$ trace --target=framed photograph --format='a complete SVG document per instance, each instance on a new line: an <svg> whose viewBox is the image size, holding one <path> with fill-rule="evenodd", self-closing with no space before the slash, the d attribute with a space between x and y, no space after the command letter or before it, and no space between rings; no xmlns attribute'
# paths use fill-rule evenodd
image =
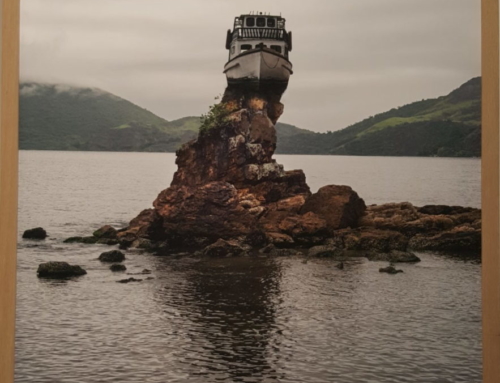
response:
<svg viewBox="0 0 500 383"><path fill-rule="evenodd" d="M499 0L412 1L376 0L253 3L191 0L179 3L157 0L102 1L95 5L79 0L1 0L0 122L0 382L436 382L500 383L500 309Z"/></svg>

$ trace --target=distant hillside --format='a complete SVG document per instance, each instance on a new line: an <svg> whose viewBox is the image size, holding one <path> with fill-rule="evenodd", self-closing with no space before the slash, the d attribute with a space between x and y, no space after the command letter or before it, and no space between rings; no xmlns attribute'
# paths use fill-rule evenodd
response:
<svg viewBox="0 0 500 383"><path fill-rule="evenodd" d="M168 122L145 109L112 94L95 88L84 88L28 82L20 84L20 149L56 150L135 151L173 152L183 143L197 136L201 118L192 116ZM280 122L276 126L278 138L277 153L394 156L458 156L463 157L480 156L481 135L480 114L481 81L479 77L469 81L446 96L416 102L376 115L336 132L318 133Z"/></svg>
<svg viewBox="0 0 500 383"><path fill-rule="evenodd" d="M174 151L182 143L194 136L194 133L180 131L174 127L170 126L168 122L145 109L112 94L95 88L82 88L63 85L43 84L31 82L25 82L20 85L20 149L58 150L96 150L119 151Z"/></svg>
<svg viewBox="0 0 500 383"><path fill-rule="evenodd" d="M373 116L339 131L326 133L302 134L282 138L278 146L278 153L310 154L364 155L385 156L457 156L461 157L480 156L481 150L481 80L479 76L467 82L446 96L416 102Z"/></svg>

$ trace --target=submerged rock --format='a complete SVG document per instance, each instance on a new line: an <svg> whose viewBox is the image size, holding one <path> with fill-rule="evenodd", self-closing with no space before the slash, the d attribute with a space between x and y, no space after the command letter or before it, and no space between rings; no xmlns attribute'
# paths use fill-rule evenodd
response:
<svg viewBox="0 0 500 383"><path fill-rule="evenodd" d="M126 271L127 269L125 265L119 264L114 264L110 266L110 270L114 272L119 272Z"/></svg>
<svg viewBox="0 0 500 383"><path fill-rule="evenodd" d="M37 272L38 277L43 278L66 278L75 276L79 276L87 274L87 273L84 269L77 265L71 265L66 262L57 262L53 261L51 262L43 263L39 265Z"/></svg>
<svg viewBox="0 0 500 383"><path fill-rule="evenodd" d="M47 237L47 233L43 228L39 227L36 228L25 230L22 236L23 239L33 239L42 240L46 238Z"/></svg>
<svg viewBox="0 0 500 383"><path fill-rule="evenodd" d="M121 262L125 260L125 256L121 251L117 250L113 250L111 251L105 252L100 255L98 259L102 262Z"/></svg>
<svg viewBox="0 0 500 383"><path fill-rule="evenodd" d="M83 237L81 242L85 244L93 244L97 243L99 239L97 237L91 236L87 236L89 237Z"/></svg>
<svg viewBox="0 0 500 383"><path fill-rule="evenodd" d="M73 236L75 237L70 237L64 240L63 242L66 243L81 243L83 239L83 237L79 236Z"/></svg>
<svg viewBox="0 0 500 383"><path fill-rule="evenodd" d="M130 278L119 280L118 279L117 283L123 283L138 282L142 281L142 279L138 279L131 277Z"/></svg>
<svg viewBox="0 0 500 383"><path fill-rule="evenodd" d="M228 241L220 239L212 245L210 245L203 250L202 253L204 256L215 257L222 257L237 256L242 254L245 252L245 248L241 244L236 241L232 240Z"/></svg>
<svg viewBox="0 0 500 383"><path fill-rule="evenodd" d="M93 244L97 243L99 240L99 238L93 236L89 236L85 237L76 236L74 237L70 237L64 240L63 242L66 243L76 243Z"/></svg>
<svg viewBox="0 0 500 383"><path fill-rule="evenodd" d="M98 238L99 239L103 238L110 239L116 239L117 235L117 230L113 228L113 227L109 225L105 225L97 230L93 233L93 236Z"/></svg>
<svg viewBox="0 0 500 383"><path fill-rule="evenodd" d="M380 267L379 272L384 273L392 274L403 273L403 270L400 270L396 269L392 266L387 266L389 267L381 268Z"/></svg>

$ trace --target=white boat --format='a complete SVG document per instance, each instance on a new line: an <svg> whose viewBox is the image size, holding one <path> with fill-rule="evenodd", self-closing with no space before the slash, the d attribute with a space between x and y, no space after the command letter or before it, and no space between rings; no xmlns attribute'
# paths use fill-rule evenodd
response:
<svg viewBox="0 0 500 383"><path fill-rule="evenodd" d="M292 65L289 59L289 53L292 49L292 33L285 30L285 19L280 16L274 16L260 13L242 15L235 18L233 30L227 30L226 47L229 51L229 59L223 68L229 85L250 87L259 89L266 88L282 92L286 89L291 74L293 74Z"/></svg>

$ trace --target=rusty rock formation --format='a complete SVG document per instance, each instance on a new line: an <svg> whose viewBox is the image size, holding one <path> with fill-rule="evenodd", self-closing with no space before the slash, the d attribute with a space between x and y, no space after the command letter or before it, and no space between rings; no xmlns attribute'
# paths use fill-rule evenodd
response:
<svg viewBox="0 0 500 383"><path fill-rule="evenodd" d="M210 126L201 131L197 139L190 141L178 150L176 162L178 168L169 187L161 192L153 204L154 208L141 212L126 229L119 232L118 237L122 246L139 246L146 241L161 243L164 249L201 248L212 244L219 240L236 240L253 247L265 246L270 243L280 246L310 245L322 242L337 229L356 226L365 209L364 201L348 186L326 186L312 196L302 170L286 170L272 158L276 147L276 132L274 126L283 111L279 95L257 93L241 90L227 89L218 107L222 116Z"/></svg>

